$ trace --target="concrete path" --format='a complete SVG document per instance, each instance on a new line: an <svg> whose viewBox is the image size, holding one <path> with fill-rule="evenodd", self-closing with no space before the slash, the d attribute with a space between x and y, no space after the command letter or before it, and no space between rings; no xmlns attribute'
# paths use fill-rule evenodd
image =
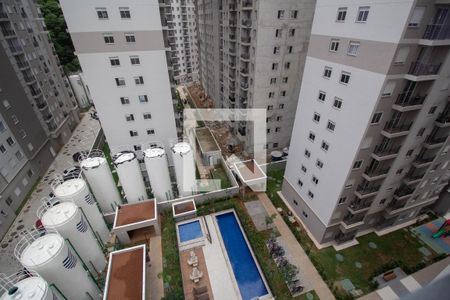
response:
<svg viewBox="0 0 450 300"><path fill-rule="evenodd" d="M292 263L300 267L305 278L304 278L313 288L321 300L336 299L317 271L307 255L296 239L291 231L277 211L268 197L265 193L259 193L258 197L269 215L276 214L274 222L285 243L286 247L293 258Z"/></svg>
<svg viewBox="0 0 450 300"><path fill-rule="evenodd" d="M147 299L159 299L163 298L164 294L164 290L163 281L162 277L158 278L158 274L162 272L163 268L162 259L162 253L161 236L157 235L152 237L149 242L151 266L147 267L146 286L146 291Z"/></svg>

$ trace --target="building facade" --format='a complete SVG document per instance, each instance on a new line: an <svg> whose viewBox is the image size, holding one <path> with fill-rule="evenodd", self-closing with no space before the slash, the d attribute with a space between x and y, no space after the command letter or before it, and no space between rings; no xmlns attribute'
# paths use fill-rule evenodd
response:
<svg viewBox="0 0 450 300"><path fill-rule="evenodd" d="M260 108L267 109L267 145L255 145L270 150L283 148L289 145L298 99L299 90L307 51L314 10L315 0L304 1L286 0L281 1L235 0L199 0L197 4L198 8L199 70L201 84L217 108ZM252 152L253 146L252 124L248 122L234 122L231 127L239 139L243 141L248 152Z"/></svg>
<svg viewBox="0 0 450 300"><path fill-rule="evenodd" d="M361 3L337 0L318 0L316 8L291 145L282 191L285 198L318 243L336 242L341 243L347 242L366 232L387 229L413 221L433 204L449 179L450 144L448 138L449 121L450 69L450 1L430 1L418 0L390 2L379 0L366 1Z"/></svg>
<svg viewBox="0 0 450 300"><path fill-rule="evenodd" d="M176 85L180 84L191 83L198 80L197 40L196 19L194 0L160 0L161 15L165 37L167 39L170 49L170 60L173 70L173 78Z"/></svg>
<svg viewBox="0 0 450 300"><path fill-rule="evenodd" d="M0 206L0 237L5 233L15 216L14 212L20 205L39 177L44 174L56 154L65 142L69 140L72 131L79 121L77 104L68 86L68 82L56 56L40 11L35 2L31 0L18 2L13 0L0 2L0 99L1 103L0 108L0 189L1 193ZM6 217L2 212L6 212Z"/></svg>
<svg viewBox="0 0 450 300"><path fill-rule="evenodd" d="M77 54L107 140L113 151L124 147L140 150L142 144L151 141L163 142L168 147L169 140L177 138L173 106L174 96L172 82L173 70L170 64L170 49L166 36L167 32L163 27L162 17L169 9L166 3L155 0L111 1L81 1L62 0L61 5Z"/></svg>

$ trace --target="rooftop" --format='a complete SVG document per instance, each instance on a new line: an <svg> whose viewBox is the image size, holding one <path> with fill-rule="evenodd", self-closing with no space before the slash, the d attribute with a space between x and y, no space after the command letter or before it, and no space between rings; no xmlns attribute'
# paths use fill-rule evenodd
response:
<svg viewBox="0 0 450 300"><path fill-rule="evenodd" d="M234 164L239 176L244 182L253 181L251 180L265 179L266 175L255 160L247 160L249 161L239 162Z"/></svg>
<svg viewBox="0 0 450 300"><path fill-rule="evenodd" d="M115 222L114 227L123 226L150 220L156 219L156 203L154 199L152 200L148 200L130 204L121 205L119 209L119 206L116 211L116 218Z"/></svg>
<svg viewBox="0 0 450 300"><path fill-rule="evenodd" d="M200 146L202 154L203 153L213 151L220 151L220 149L215 139L210 130L206 127L202 127L200 128L196 128L196 134L197 140Z"/></svg>

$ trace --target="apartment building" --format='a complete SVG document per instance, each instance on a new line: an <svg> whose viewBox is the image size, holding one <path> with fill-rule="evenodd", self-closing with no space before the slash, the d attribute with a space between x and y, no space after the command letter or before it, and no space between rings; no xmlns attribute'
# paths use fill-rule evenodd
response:
<svg viewBox="0 0 450 300"><path fill-rule="evenodd" d="M292 0L272 1L250 0L197 0L199 52L199 73L200 81L207 94L214 100L215 108L267 108L267 145L255 145L269 150L281 149L289 145L296 111L300 86L308 45L315 4L314 0L300 1ZM236 122L231 124L231 128L244 143L247 151L253 152L253 125L249 122Z"/></svg>
<svg viewBox="0 0 450 300"><path fill-rule="evenodd" d="M171 85L173 70L170 66L168 41L164 37L162 17L169 9L164 2L160 3L156 0L110 1L78 1L64 0L60 2L72 40L97 111L107 140L112 150L123 147L132 148L138 151L143 143L154 141L163 142L167 147L170 139L177 138L173 107L174 94Z"/></svg>
<svg viewBox="0 0 450 300"><path fill-rule="evenodd" d="M15 216L15 211L20 205L37 180L48 168L57 152L70 137L73 129L79 121L78 112L78 107L70 89L67 89L68 84L53 48L40 11L35 2L31 0L18 1L8 0L0 3L0 123L0 237L5 233Z"/></svg>
<svg viewBox="0 0 450 300"><path fill-rule="evenodd" d="M176 85L181 84L190 83L198 80L197 40L196 19L195 7L194 0L160 0L161 13L165 38L168 42L170 49L170 61L173 68L173 78Z"/></svg>
<svg viewBox="0 0 450 300"><path fill-rule="evenodd" d="M369 1L318 0L316 7L289 156L282 191L285 198L318 243L336 242L340 243L349 242L357 236L374 230L381 231L413 221L433 204L449 179L450 142L448 138L450 105L450 1L437 0L433 1L416 0L394 1L373 0Z"/></svg>

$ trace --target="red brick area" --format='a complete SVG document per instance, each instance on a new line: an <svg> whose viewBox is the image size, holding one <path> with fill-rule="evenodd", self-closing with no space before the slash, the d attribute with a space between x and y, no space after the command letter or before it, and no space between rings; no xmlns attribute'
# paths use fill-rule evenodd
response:
<svg viewBox="0 0 450 300"><path fill-rule="evenodd" d="M116 226L120 226L124 225L131 224L147 220L154 219L155 218L154 199L149 201L145 201L133 204L123 205L118 211Z"/></svg>
<svg viewBox="0 0 450 300"><path fill-rule="evenodd" d="M207 286L208 290L209 299L214 299L213 296L206 265L204 256L203 251L201 247L197 247L197 248L187 250L180 252L180 262L182 274L183 281L183 285L185 300L194 300L195 298L193 291L194 287L198 288L200 287ZM190 278L190 274L193 268L187 262L189 258L191 250L193 250L198 258L198 264L197 268L202 272L203 272L203 276L198 283L194 283Z"/></svg>

